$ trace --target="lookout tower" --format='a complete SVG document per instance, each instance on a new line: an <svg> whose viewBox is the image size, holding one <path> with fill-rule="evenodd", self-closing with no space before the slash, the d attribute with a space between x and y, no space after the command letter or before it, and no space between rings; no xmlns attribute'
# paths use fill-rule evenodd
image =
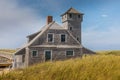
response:
<svg viewBox="0 0 120 80"><path fill-rule="evenodd" d="M80 43L81 45L81 24L83 20L83 13L82 13L78 11L73 8L70 8L70 9L65 12L65 13L61 15L62 19L62 21L64 28L69 30Z"/></svg>

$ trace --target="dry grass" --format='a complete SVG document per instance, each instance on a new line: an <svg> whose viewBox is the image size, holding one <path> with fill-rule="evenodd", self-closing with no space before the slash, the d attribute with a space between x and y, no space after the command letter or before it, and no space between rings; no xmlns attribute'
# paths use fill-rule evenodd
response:
<svg viewBox="0 0 120 80"><path fill-rule="evenodd" d="M98 54L105 55L115 55L120 56L120 50L107 50L105 51L97 51Z"/></svg>
<svg viewBox="0 0 120 80"><path fill-rule="evenodd" d="M12 49L0 49L0 53L1 53L5 54L3 53L12 54L17 50Z"/></svg>
<svg viewBox="0 0 120 80"><path fill-rule="evenodd" d="M48 62L35 65L25 69L11 71L11 72L6 74L2 74L0 77L0 80L120 80L120 56L110 55L97 55L93 56L88 56L81 58L83 59L78 58L76 59L72 59L64 61Z"/></svg>

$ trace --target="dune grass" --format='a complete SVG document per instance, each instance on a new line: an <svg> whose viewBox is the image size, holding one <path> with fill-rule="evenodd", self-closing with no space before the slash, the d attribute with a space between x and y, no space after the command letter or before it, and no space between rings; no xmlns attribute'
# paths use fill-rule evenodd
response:
<svg viewBox="0 0 120 80"><path fill-rule="evenodd" d="M120 50L107 50L105 51L97 51L97 54L104 55L116 55L120 56Z"/></svg>
<svg viewBox="0 0 120 80"><path fill-rule="evenodd" d="M5 54L3 53L12 54L17 50L13 49L0 49L0 53L1 53Z"/></svg>
<svg viewBox="0 0 120 80"><path fill-rule="evenodd" d="M9 73L5 74L4 73L0 76L0 80L120 80L120 56L112 55L95 55L93 56L86 56L81 59L81 58L67 60L65 61L48 62L47 62L39 64L34 65L27 68L18 70L14 70Z"/></svg>

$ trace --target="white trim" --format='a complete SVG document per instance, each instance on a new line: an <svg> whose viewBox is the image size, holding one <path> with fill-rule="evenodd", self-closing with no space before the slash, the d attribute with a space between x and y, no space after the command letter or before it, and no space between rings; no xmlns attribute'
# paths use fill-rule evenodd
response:
<svg viewBox="0 0 120 80"><path fill-rule="evenodd" d="M40 47L52 48L82 48L82 45L36 45L35 46L31 46L31 47L35 47L42 48Z"/></svg>
<svg viewBox="0 0 120 80"><path fill-rule="evenodd" d="M63 43L65 43L61 41L61 35L66 35L65 36L65 42L67 42L67 34L61 33L63 34L60 34L60 42Z"/></svg>
<svg viewBox="0 0 120 80"><path fill-rule="evenodd" d="M54 41L54 33L48 33L47 36L47 42L49 43L53 43ZM53 38L52 42L49 42L48 39L48 35L51 34L53 35L52 39Z"/></svg>
<svg viewBox="0 0 120 80"><path fill-rule="evenodd" d="M38 57L38 50L31 50L30 54L31 52L31 57L34 58ZM33 51L36 51L37 52L35 57L34 55L33 57Z"/></svg>
<svg viewBox="0 0 120 80"><path fill-rule="evenodd" d="M65 55L66 56L75 56L74 51L75 50L66 50ZM67 55L67 51L73 51L73 55Z"/></svg>
<svg viewBox="0 0 120 80"><path fill-rule="evenodd" d="M51 57L50 61L52 61L52 50L44 50L44 60L45 62L45 57L46 51L50 51L51 53Z"/></svg>

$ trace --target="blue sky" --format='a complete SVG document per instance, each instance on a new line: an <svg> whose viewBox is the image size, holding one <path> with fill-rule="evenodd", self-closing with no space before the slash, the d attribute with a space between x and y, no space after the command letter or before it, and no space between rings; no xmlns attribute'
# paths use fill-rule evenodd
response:
<svg viewBox="0 0 120 80"><path fill-rule="evenodd" d="M93 50L116 50L120 49L120 14L120 0L0 0L0 44L0 48L18 48L24 45L26 42L27 41L26 36L40 30L40 28L46 24L46 16L51 15L53 16L55 21L60 24L62 24L60 15L70 8L71 6L79 11L84 13L84 17L82 25L82 44L86 47Z"/></svg>

